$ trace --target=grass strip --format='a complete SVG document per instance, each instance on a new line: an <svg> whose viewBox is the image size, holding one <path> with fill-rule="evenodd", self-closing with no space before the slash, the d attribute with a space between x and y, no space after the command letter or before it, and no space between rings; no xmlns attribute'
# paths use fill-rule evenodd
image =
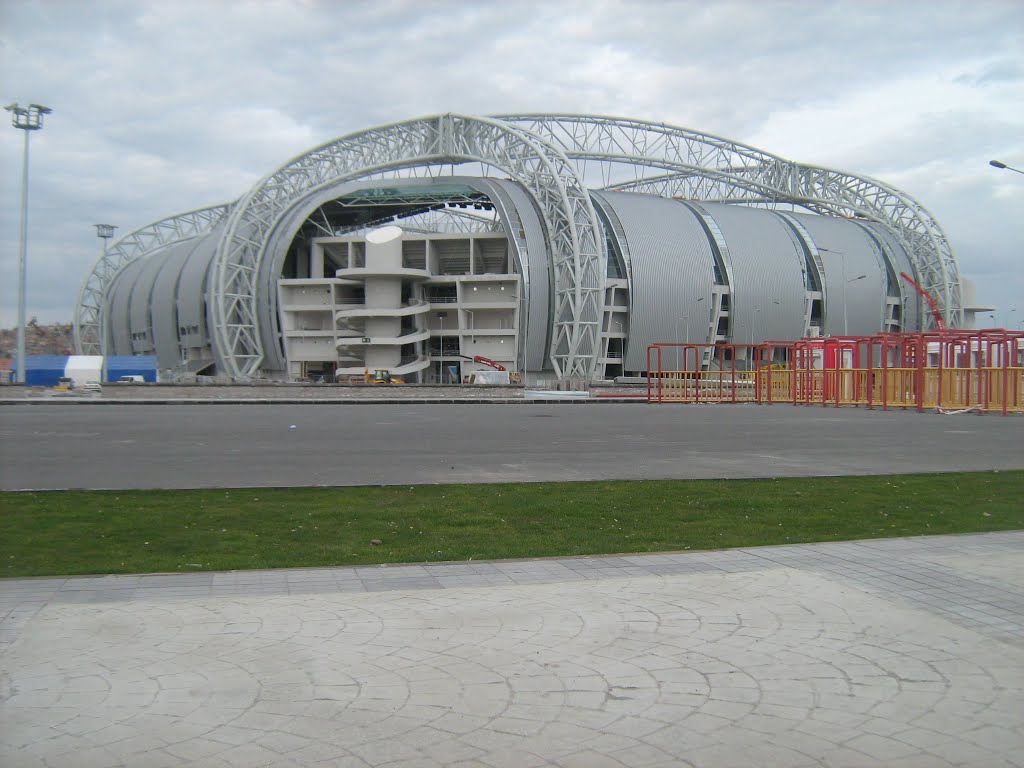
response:
<svg viewBox="0 0 1024 768"><path fill-rule="evenodd" d="M3 576L23 576L160 572L326 566L694 550L915 535L1024 529L1024 471L1009 472L721 481L626 481L521 484L229 490L8 492L0 494L0 560Z"/></svg>

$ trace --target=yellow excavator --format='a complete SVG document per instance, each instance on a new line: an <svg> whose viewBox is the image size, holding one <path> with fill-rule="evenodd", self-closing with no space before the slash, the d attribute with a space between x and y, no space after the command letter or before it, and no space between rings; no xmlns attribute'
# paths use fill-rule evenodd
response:
<svg viewBox="0 0 1024 768"><path fill-rule="evenodd" d="M403 379L392 375L388 369L376 369L372 375L370 373L368 369L364 369L364 380L366 384L380 385L401 384L405 383Z"/></svg>

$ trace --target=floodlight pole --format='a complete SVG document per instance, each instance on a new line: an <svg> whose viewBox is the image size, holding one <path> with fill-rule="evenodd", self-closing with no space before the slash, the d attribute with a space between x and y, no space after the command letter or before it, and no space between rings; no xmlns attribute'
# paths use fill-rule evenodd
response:
<svg viewBox="0 0 1024 768"><path fill-rule="evenodd" d="M53 110L35 103L23 108L14 102L4 108L12 114L12 125L16 128L24 131L23 167L21 193L21 208L19 246L17 342L17 376L20 383L25 384L27 380L25 339L27 239L29 162L29 135L31 131L40 130L43 126L43 116Z"/></svg>
<svg viewBox="0 0 1024 768"><path fill-rule="evenodd" d="M1002 162L997 160L992 160L988 163L992 166L998 169L1003 169L1008 170L1024 175L1024 171L1011 166L1009 166Z"/></svg>
<svg viewBox="0 0 1024 768"><path fill-rule="evenodd" d="M108 373L108 325L109 321L108 314L108 303L105 286L100 306L100 353L102 357L101 372L101 383L107 383ZM116 226L107 224L96 224L97 236L102 239L102 250L103 264L106 259L109 240L113 237Z"/></svg>

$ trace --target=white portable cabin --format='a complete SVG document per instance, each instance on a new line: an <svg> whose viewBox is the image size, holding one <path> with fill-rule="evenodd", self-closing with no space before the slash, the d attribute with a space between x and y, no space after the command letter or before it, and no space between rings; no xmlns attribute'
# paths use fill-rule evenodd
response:
<svg viewBox="0 0 1024 768"><path fill-rule="evenodd" d="M76 355L68 357L64 375L72 379L76 388L80 388L88 382L101 380L103 356L84 356Z"/></svg>

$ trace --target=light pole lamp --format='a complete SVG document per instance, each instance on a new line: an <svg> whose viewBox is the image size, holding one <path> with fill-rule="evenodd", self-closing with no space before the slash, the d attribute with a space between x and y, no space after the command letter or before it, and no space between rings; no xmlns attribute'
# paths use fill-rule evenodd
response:
<svg viewBox="0 0 1024 768"><path fill-rule="evenodd" d="M689 342L689 316L687 316L687 320L686 337L687 345ZM693 303L696 305L703 301L705 297L700 297ZM707 332L705 328L704 339L706 342ZM698 312L695 317L699 319L700 316ZM695 306L694 309L700 309Z"/></svg>
<svg viewBox="0 0 1024 768"><path fill-rule="evenodd" d="M43 116L52 112L50 108L36 104L29 104L26 108L14 103L4 108L11 113L13 127L24 131L23 167L21 195L21 207L19 249L18 288L17 363L18 378L22 384L26 383L25 325L26 305L27 224L28 216L29 144L29 133L43 128Z"/></svg>
<svg viewBox="0 0 1024 768"><path fill-rule="evenodd" d="M438 312L437 316L440 328L439 335L439 375L440 383L444 385L444 364L443 359L444 355L444 351L443 347L444 343L444 320L446 316L447 312Z"/></svg>
<svg viewBox="0 0 1024 768"><path fill-rule="evenodd" d="M761 309L760 305L755 305L754 309L754 313L751 320L750 335L749 367L753 371L754 359L754 337L755 327L757 324Z"/></svg>
<svg viewBox="0 0 1024 768"><path fill-rule="evenodd" d="M845 274L844 272L843 293L843 312L844 336L848 335L847 297L846 290L846 286L850 283L865 279L867 275L863 274L848 280L845 279Z"/></svg>
<svg viewBox="0 0 1024 768"><path fill-rule="evenodd" d="M108 344L107 340L109 324L108 311L109 307L106 292L109 285L104 287L104 289L99 310L100 353L102 357L101 370L101 383L106 383L108 375ZM97 236L102 239L102 256L105 262L109 240L113 237L116 226L107 224L95 224Z"/></svg>
<svg viewBox="0 0 1024 768"><path fill-rule="evenodd" d="M1003 169L1015 172L1024 175L1024 171L1008 165L1000 161L996 160L991 160L988 164L998 169Z"/></svg>
<svg viewBox="0 0 1024 768"><path fill-rule="evenodd" d="M845 251L840 251L818 246L817 251L827 253L840 255L841 269L842 296L843 308L843 335L847 334L846 286L848 282L846 277L845 262ZM828 328L831 329L831 303L827 292L825 298L826 318L829 322ZM823 282L823 291L825 288L825 283Z"/></svg>

